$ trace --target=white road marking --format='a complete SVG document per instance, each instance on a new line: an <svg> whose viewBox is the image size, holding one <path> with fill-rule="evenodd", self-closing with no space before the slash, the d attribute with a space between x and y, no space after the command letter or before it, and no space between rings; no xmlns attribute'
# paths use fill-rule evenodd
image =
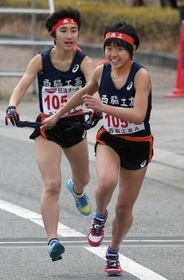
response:
<svg viewBox="0 0 184 280"><path fill-rule="evenodd" d="M20 217L31 221L32 222L39 225L39 226L44 227L41 215L36 213L29 210L13 204L2 200L0 200L0 209L4 210ZM64 237L84 237L85 235L64 225L60 223L59 222L58 229L58 234Z"/></svg>
<svg viewBox="0 0 184 280"><path fill-rule="evenodd" d="M122 265L123 270L127 272L141 280L169 280L165 278L156 273L137 263L121 254L119 254L119 258L120 262ZM95 254L105 260L106 248L102 247L85 247L85 249Z"/></svg>
<svg viewBox="0 0 184 280"><path fill-rule="evenodd" d="M128 258L121 254L119 256L124 270L141 280L169 280L165 278L156 273L137 263ZM44 227L41 215L37 213L5 201L4 200L0 200L0 209L1 209L8 212L35 223L42 227ZM60 236L67 237L85 237L85 235L64 225L60 223L59 222L58 229L58 233ZM95 247L83 247L87 250L91 252L104 259L106 249L103 247L93 248Z"/></svg>

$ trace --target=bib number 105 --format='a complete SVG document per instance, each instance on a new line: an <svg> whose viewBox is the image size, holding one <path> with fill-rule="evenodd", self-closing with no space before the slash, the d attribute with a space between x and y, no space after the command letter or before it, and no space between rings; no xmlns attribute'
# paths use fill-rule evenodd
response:
<svg viewBox="0 0 184 280"><path fill-rule="evenodd" d="M63 103L64 105L67 101L67 95L60 95L62 96L54 95L47 95L45 99L44 100L44 101L46 104L48 110L54 109L56 110L63 106Z"/></svg>
<svg viewBox="0 0 184 280"><path fill-rule="evenodd" d="M107 127L113 127L117 128L120 127L124 128L128 127L129 122L124 120L122 120L110 115L105 115L105 119L107 124Z"/></svg>

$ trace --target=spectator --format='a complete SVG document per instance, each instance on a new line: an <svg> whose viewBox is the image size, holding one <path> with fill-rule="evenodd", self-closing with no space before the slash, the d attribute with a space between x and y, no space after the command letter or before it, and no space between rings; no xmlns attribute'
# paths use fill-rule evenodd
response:
<svg viewBox="0 0 184 280"><path fill-rule="evenodd" d="M168 7L177 8L177 2L176 4L177 0L160 0L160 4L162 8Z"/></svg>
<svg viewBox="0 0 184 280"><path fill-rule="evenodd" d="M184 19L184 0L177 0L177 5L179 13L179 17L180 25Z"/></svg>
<svg viewBox="0 0 184 280"><path fill-rule="evenodd" d="M145 4L143 0L133 0L132 2L132 6L145 6Z"/></svg>
<svg viewBox="0 0 184 280"><path fill-rule="evenodd" d="M172 8L177 8L177 0L171 0L169 1Z"/></svg>

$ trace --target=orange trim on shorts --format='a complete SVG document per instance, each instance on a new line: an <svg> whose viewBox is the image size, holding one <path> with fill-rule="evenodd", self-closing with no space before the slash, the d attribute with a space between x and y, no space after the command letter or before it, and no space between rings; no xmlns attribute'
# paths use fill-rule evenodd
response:
<svg viewBox="0 0 184 280"><path fill-rule="evenodd" d="M47 118L50 116L46 114L41 112L40 114L41 118L41 123ZM47 137L45 133L45 130L44 130L40 128L40 132L41 136L45 139L47 139Z"/></svg>
<svg viewBox="0 0 184 280"><path fill-rule="evenodd" d="M129 141L138 142L149 142L150 146L149 153L149 157L148 162L151 162L151 160L153 156L153 145L154 139L152 135L153 134L151 134L147 136L139 137L141 136L134 136L136 137L131 136L127 135L129 136L117 135L117 134L113 136L115 136L119 138L124 139ZM105 145L105 142L101 140L100 139L101 135L105 132L109 133L108 132L103 126L98 132L96 136L96 140L99 144L104 145Z"/></svg>
<svg viewBox="0 0 184 280"><path fill-rule="evenodd" d="M84 112L81 108L80 110L70 113L68 113L65 115L60 118L64 117L75 116L79 115L83 115Z"/></svg>

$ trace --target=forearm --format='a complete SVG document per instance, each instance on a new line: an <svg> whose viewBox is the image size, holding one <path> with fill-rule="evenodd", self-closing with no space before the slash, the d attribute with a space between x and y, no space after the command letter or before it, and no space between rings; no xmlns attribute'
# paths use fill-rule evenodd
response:
<svg viewBox="0 0 184 280"><path fill-rule="evenodd" d="M21 101L24 95L24 92L20 92L16 90L14 90L9 100L9 104L10 106L14 106L17 107Z"/></svg>
<svg viewBox="0 0 184 280"><path fill-rule="evenodd" d="M115 117L122 120L125 120L132 123L139 124L143 122L145 118L145 114L143 111L135 109L136 108L123 108L112 106L108 106L110 105L103 104L102 107L102 111L107 114Z"/></svg>
<svg viewBox="0 0 184 280"><path fill-rule="evenodd" d="M80 90L70 98L68 102L56 112L55 117L58 120L64 115L70 111L74 108L82 104L83 103L82 98L83 95L85 91L84 88Z"/></svg>

